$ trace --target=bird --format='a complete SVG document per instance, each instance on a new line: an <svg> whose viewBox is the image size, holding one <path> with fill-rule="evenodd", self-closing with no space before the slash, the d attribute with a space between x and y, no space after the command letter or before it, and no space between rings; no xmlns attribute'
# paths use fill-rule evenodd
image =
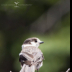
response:
<svg viewBox="0 0 72 72"><path fill-rule="evenodd" d="M21 64L21 68L20 72L35 72L36 69L37 71L38 72L39 68L41 68L43 66L43 62L44 58L42 51L38 48L40 44L45 43L38 38L34 37L31 38L29 38L24 41L22 45L22 49L20 53L19 54L19 61Z"/></svg>

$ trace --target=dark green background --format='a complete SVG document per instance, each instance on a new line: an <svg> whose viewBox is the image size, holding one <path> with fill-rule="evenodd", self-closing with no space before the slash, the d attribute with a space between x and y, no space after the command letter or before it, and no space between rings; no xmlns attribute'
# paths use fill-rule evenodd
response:
<svg viewBox="0 0 72 72"><path fill-rule="evenodd" d="M0 72L10 72L8 71L12 70L12 72L19 72L20 70L20 64L18 58L19 60L19 53L21 50L21 46L23 42L26 38L32 37L36 37L40 38L43 42L44 40L44 44L43 44L39 47L42 51L44 55L45 58L43 66L39 71L40 72L65 72L70 65L70 14L69 12L63 16L62 16L61 20L61 24L59 20L53 27L53 28L44 33L39 33L32 31L30 31L30 29L31 23L32 23L38 19L41 15L52 7L53 7L53 5L57 3L60 0L25 0L27 1L23 0L4 0L3 1L1 0L0 3ZM21 6L18 8L17 8L13 6L8 6L10 4L14 4L15 1L17 2L18 1L21 3L19 4L27 4L29 5L30 3L30 6ZM6 3L7 5L6 7L5 5Z"/></svg>

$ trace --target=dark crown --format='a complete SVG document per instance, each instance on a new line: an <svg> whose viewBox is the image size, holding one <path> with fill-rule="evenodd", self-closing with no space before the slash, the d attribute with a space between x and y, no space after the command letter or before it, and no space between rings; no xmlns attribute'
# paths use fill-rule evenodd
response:
<svg viewBox="0 0 72 72"><path fill-rule="evenodd" d="M37 42L37 39L33 38L29 38L25 40L23 44L32 44L30 43L34 41L35 42Z"/></svg>

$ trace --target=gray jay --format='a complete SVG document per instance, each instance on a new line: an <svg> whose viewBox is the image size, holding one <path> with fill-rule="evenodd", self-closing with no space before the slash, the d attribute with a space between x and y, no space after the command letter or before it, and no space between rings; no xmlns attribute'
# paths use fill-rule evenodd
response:
<svg viewBox="0 0 72 72"><path fill-rule="evenodd" d="M22 49L20 53L19 54L19 61L21 64L21 68L20 72L35 72L36 69L37 71L38 72L39 68L42 67L44 58L43 54L39 48L38 48L40 44L45 43L39 39L35 37L32 38L30 38L26 39L22 45Z"/></svg>

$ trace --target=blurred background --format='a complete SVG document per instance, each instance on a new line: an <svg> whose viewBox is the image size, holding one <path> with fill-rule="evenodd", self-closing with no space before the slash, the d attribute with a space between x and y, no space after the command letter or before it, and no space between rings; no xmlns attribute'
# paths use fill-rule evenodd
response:
<svg viewBox="0 0 72 72"><path fill-rule="evenodd" d="M20 67L19 58L19 54L21 50L21 46L25 39L28 38L33 37L37 37L41 40L44 41L44 44L40 45L40 47L39 47L42 51L44 55L45 58L44 63L42 68L40 68L39 72L65 72L70 66L70 0L0 0L0 72L10 72L8 71L12 70L12 72L19 72L21 68Z"/></svg>

